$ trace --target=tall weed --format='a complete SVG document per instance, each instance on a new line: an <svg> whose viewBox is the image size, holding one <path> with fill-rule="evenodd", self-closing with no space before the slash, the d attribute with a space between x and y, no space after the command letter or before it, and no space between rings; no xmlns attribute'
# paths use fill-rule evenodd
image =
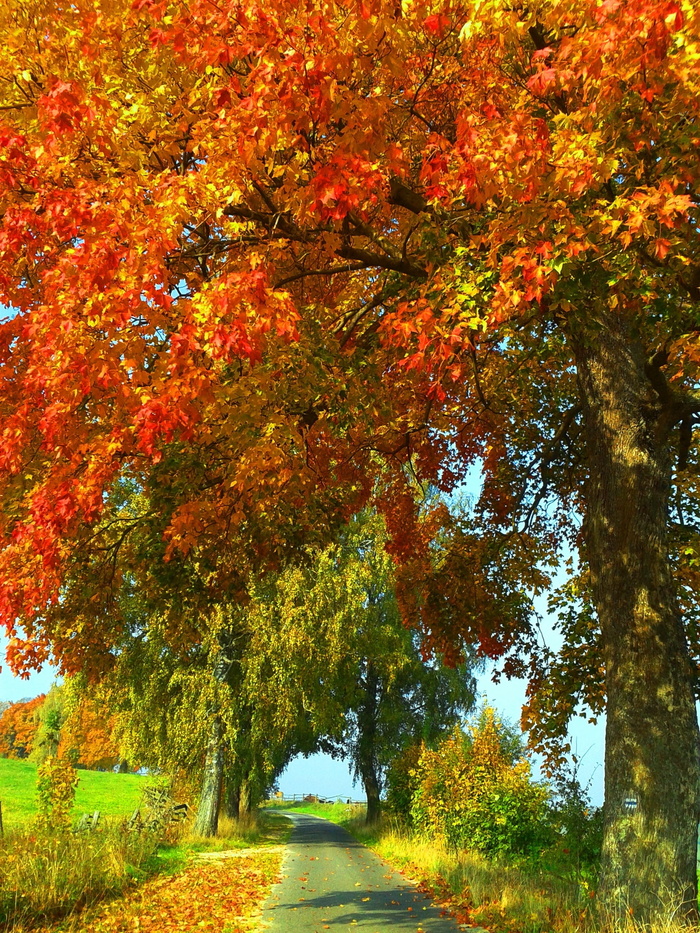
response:
<svg viewBox="0 0 700 933"><path fill-rule="evenodd" d="M123 824L115 822L104 826L99 832L81 835L65 830L52 830L37 824L29 830L11 832L0 841L0 923L10 929L19 930L40 919L56 918L118 892L143 873L144 866L153 855L157 846L157 837L148 833L125 833Z"/></svg>

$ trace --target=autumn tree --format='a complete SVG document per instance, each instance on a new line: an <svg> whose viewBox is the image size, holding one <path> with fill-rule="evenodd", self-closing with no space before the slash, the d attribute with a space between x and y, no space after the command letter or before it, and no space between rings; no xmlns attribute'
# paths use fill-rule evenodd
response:
<svg viewBox="0 0 700 933"><path fill-rule="evenodd" d="M121 769L128 770L128 763L122 754L115 735L116 721L116 711L105 702L90 694L84 677L78 676L65 680L62 686L64 696L64 717L60 731L60 738L57 750L58 757L67 757L77 765L89 769L112 770L119 764Z"/></svg>
<svg viewBox="0 0 700 933"><path fill-rule="evenodd" d="M516 672L533 656L530 715L542 735L548 710L560 731L579 696L607 712L605 835L600 902L615 915L653 916L662 889L695 912L699 762L695 691L697 547L694 423L697 415L698 189L697 132L700 13L688 0L537 0L534 4L309 0L303 4L148 0L56 4L10 0L1 11L0 301L13 310L0 331L1 489L0 617L13 634L10 659L18 669L41 662L50 647L74 668L112 635L87 619L80 639L58 617L68 568L87 549L110 487L126 472L165 476L172 448L210 450L215 469L194 487L176 485L165 538L173 555L201 539L223 555L251 512L276 546L279 523L297 512L300 526L314 527L305 503L314 490L352 489L353 507L369 496L378 458L395 469L382 497L397 560L407 569L405 605L424 619L433 642L447 644L456 633L441 626L451 594L434 575L407 486L412 472L447 489L479 467L484 485L463 552L476 556L464 590L474 598L460 632ZM504 559L516 589L540 589L565 548L577 549L580 561L561 620L567 642L559 659L542 654L526 617L492 617L487 599L495 568ZM561 689L550 686L549 670L565 674Z"/></svg>
<svg viewBox="0 0 700 933"><path fill-rule="evenodd" d="M180 541L181 546L169 554L167 533L184 488L189 496L221 470L236 471L226 457L239 435L234 433L221 445L219 466L205 459L205 452L195 443L187 450L175 445L150 476L144 471L122 474L106 498L102 513L90 530L89 547L78 544L65 568L61 600L47 610L46 620L64 664L82 671L68 682L83 682L85 687L65 742L74 741L82 751L82 731L90 729L91 710L110 709L109 726L118 739L92 751L116 754L122 745L129 758L172 775L189 774L190 791L197 787L196 832L215 836L223 785L229 814L249 813L286 758L286 749L258 728L259 745L251 741L255 702L242 692L240 669L248 637L246 617L247 581L254 568L268 570L279 563L281 547L290 560L303 543L328 533L332 518L314 515L314 502L307 503L307 515L314 518L310 534L290 511L285 524L279 507L275 517L248 510L225 549L216 549L207 533ZM259 425L240 419L238 432L249 435L248 455L252 456ZM76 625L86 626L92 636L81 644L61 642ZM265 374L261 366L253 379L258 391ZM266 494L275 496L274 485Z"/></svg>
<svg viewBox="0 0 700 933"><path fill-rule="evenodd" d="M1 757L21 759L28 757L32 751L39 722L39 712L46 696L43 694L38 697L9 704L4 710L0 718L0 753Z"/></svg>
<svg viewBox="0 0 700 933"><path fill-rule="evenodd" d="M70 680L61 684L52 686L48 694L42 694L32 699L8 705L0 717L0 755L11 758L27 758L40 765L48 757L69 757L74 763L86 768L113 768L120 756L112 735L113 714L86 696L78 679L77 683Z"/></svg>
<svg viewBox="0 0 700 933"><path fill-rule="evenodd" d="M441 836L454 848L473 848L491 856L502 854L537 854L551 840L547 809L549 789L532 781L530 763L524 755L520 737L501 723L493 709L485 707L475 721L455 728L432 748L423 745L414 773L409 815L414 825L427 834Z"/></svg>

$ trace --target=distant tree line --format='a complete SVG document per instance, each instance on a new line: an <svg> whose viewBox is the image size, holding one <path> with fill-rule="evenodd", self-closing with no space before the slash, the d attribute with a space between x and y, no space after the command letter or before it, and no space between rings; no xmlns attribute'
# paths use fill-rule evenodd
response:
<svg viewBox="0 0 700 933"><path fill-rule="evenodd" d="M0 704L0 757L15 759L27 759L39 765L51 756L67 758L76 766L89 769L110 770L118 765L124 770L128 770L128 764L123 760L113 734L114 715L83 693L80 679L76 678L60 685L54 685L47 694L12 703L6 701Z"/></svg>

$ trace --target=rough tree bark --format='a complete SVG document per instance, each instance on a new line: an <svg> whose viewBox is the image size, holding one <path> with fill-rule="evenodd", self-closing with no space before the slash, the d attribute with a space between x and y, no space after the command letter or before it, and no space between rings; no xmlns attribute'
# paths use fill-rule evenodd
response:
<svg viewBox="0 0 700 933"><path fill-rule="evenodd" d="M207 748L202 786L197 813L193 829L195 834L206 837L211 837L217 834L220 803L223 779L224 761L223 744L222 740L223 732L221 720L217 715L212 722L210 736Z"/></svg>
<svg viewBox="0 0 700 933"><path fill-rule="evenodd" d="M253 809L254 802L253 797L253 788L250 774L246 773L243 777L240 783L240 798L239 811L240 817L244 817L250 815Z"/></svg>
<svg viewBox="0 0 700 933"><path fill-rule="evenodd" d="M367 804L366 823L371 824L377 823L381 814L381 802L380 798L381 786L377 777L376 768L372 765L368 765L366 769L361 769L361 777L365 792Z"/></svg>
<svg viewBox="0 0 700 933"><path fill-rule="evenodd" d="M210 703L209 712L212 717L209 737L206 754L202 787L193 832L206 838L217 835L224 779L224 726L220 715L221 709L218 698ZM219 636L219 653L214 655L213 678L220 685L226 685L230 677L232 665L230 654L230 633L222 632Z"/></svg>
<svg viewBox="0 0 700 933"><path fill-rule="evenodd" d="M693 671L677 602L668 550L668 511L672 471L671 431L683 415L683 399L666 385L661 369L663 354L649 360L624 317L606 311L593 326L573 339L585 427L588 464L587 505L584 532L593 596L601 628L606 676L607 710L605 761L604 839L599 904L605 913L617 919L630 914L643 922L659 916L669 907L679 907L690 921L697 918L697 826L699 814L700 744L693 692Z"/></svg>

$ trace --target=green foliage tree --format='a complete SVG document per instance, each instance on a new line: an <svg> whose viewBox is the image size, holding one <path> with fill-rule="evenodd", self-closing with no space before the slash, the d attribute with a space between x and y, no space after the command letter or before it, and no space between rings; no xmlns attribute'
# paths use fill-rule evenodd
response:
<svg viewBox="0 0 700 933"><path fill-rule="evenodd" d="M68 714L63 687L54 685L50 690L38 712L38 723L29 759L39 765L47 758L56 756L61 742L61 731Z"/></svg>
<svg viewBox="0 0 700 933"><path fill-rule="evenodd" d="M250 813L287 762L293 740L307 750L301 725L280 740L261 716L254 695L248 693L242 672L250 636L245 612L219 603L206 614L200 611L199 631L188 646L174 647L169 638L168 619L158 614L137 611L138 599L132 601L130 634L121 640L111 671L89 689L94 696L115 711L115 733L126 756L170 777L197 799L194 829L201 836L216 836L222 804L232 818Z"/></svg>
<svg viewBox="0 0 700 933"><path fill-rule="evenodd" d="M391 761L402 748L421 737L431 741L474 703L473 656L465 649L460 663L454 669L422 656L418 634L402 625L394 590L394 562L386 550L387 533L379 515L367 512L356 517L341 534L336 544L310 555L308 565L291 567L273 580L263 580L247 611L254 634L246 670L251 689L272 711L277 724L294 723L301 702L322 748L337 756L348 758L366 793L368 823L378 819L384 774Z"/></svg>

